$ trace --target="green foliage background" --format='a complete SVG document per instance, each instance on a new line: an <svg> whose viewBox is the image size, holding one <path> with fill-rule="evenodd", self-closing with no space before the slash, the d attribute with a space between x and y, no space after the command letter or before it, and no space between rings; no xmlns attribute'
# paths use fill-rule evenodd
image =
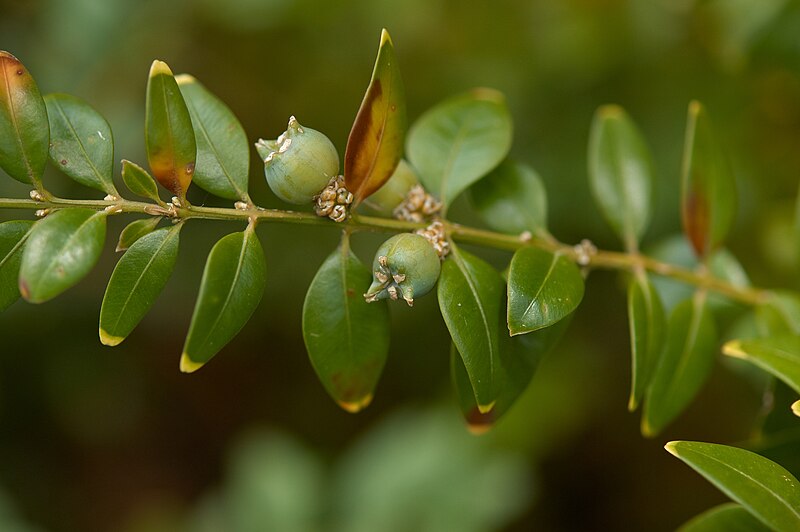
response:
<svg viewBox="0 0 800 532"><path fill-rule="evenodd" d="M314 375L303 346L300 318L304 293L319 265L336 245L338 231L266 224L260 230L267 258L267 292L250 325L206 368L191 376L178 373L178 361L205 258L215 240L234 229L230 223L199 221L184 229L176 272L156 306L132 336L113 351L100 345L95 334L100 302L116 257L109 244L94 274L56 301L36 307L19 302L0 317L0 482L20 519L50 530L212 530L217 518L239 530L258 530L260 503L246 503L261 485L287 474L286 490L276 490L311 521L277 522L281 529L371 529L363 508L338 492L355 494L374 483L369 507L397 530L447 530L457 517L464 484L484 493L508 493L475 508L475 530L670 529L726 498L661 449L669 439L729 442L749 439L764 383L722 362L688 412L653 442L639 437L639 416L628 414L629 350L623 285L611 273L593 272L583 302L559 348L546 359L522 401L492 433L478 440L456 427L460 421L449 382L449 340L433 297L421 298L412 309L392 306L393 335L389 359L373 405L356 417L341 411L329 398ZM391 30L403 74L411 120L445 97L481 85L506 93L516 126L512 153L538 170L548 190L550 230L565 242L588 237L606 249L618 244L591 201L586 172L586 149L592 115L599 104L620 103L638 123L653 150L658 185L653 223L643 242L646 248L679 230L679 177L686 104L695 98L705 102L732 160L742 201L729 242L756 285L800 288L793 221L800 166L800 2L794 0L680 1L584 0L465 3L452 0L298 1L0 0L0 46L24 60L43 92L66 91L88 100L106 116L116 135L116 159L144 160L144 92L151 59L164 59L177 72L189 72L230 105L253 140L280 134L289 115L329 135L343 155L347 135L368 81L380 27ZM87 191L54 173L44 176L48 188L65 197L87 196ZM255 160L250 169L255 201L263 205L278 205L264 186L262 168ZM460 450L451 465L443 464L429 441L443 440ZM358 236L354 249L367 262L382 236ZM27 188L3 176L0 196L27 197ZM452 218L479 223L463 197L451 208ZM403 499L422 482L440 487L418 501ZM110 219L110 234L117 235L125 220ZM243 477L239 469L265 471L260 478ZM311 505L309 492L318 489L322 504ZM413 469L419 476L404 483L397 478ZM270 430L256 441L242 434ZM193 203L212 201L194 190ZM450 402L445 415L430 405ZM401 434L408 444L390 446ZM781 461L797 475L799 465Z"/></svg>

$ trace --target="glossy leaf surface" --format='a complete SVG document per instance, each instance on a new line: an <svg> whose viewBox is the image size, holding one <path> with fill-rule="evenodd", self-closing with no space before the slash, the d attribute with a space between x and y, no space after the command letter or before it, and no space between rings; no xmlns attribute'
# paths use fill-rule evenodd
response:
<svg viewBox="0 0 800 532"><path fill-rule="evenodd" d="M451 376L460 408L470 431L479 434L486 432L511 408L530 383L543 357L553 348L569 325L570 319L564 319L551 327L519 336L511 337L501 333L499 337L499 370L496 375L497 399L491 411L481 413L477 406L473 389L462 358L455 347L451 345ZM501 312L500 320L505 321ZM500 328L502 332L502 322Z"/></svg>
<svg viewBox="0 0 800 532"><path fill-rule="evenodd" d="M504 283L497 271L484 261L452 245L451 254L442 266L437 292L440 309L449 332L467 370L480 412L488 412L494 404L497 392L494 380L499 369L499 317Z"/></svg>
<svg viewBox="0 0 800 532"><path fill-rule="evenodd" d="M547 200L545 188L539 175L529 166L507 158L486 176L482 178L469 189L473 205L487 225L497 231L512 234L519 234L527 231L534 235L547 234Z"/></svg>
<svg viewBox="0 0 800 532"><path fill-rule="evenodd" d="M195 136L189 111L175 79L167 64L156 60L152 65L148 79L146 105L145 133L147 157L151 171L160 184L177 196L183 197L191 182L194 173L197 154Z"/></svg>
<svg viewBox="0 0 800 532"><path fill-rule="evenodd" d="M103 345L115 346L122 342L133 330L150 309L171 275L177 258L181 225L176 225L170 228L164 228L148 234L137 240L120 259L109 281L101 306L99 334Z"/></svg>
<svg viewBox="0 0 800 532"><path fill-rule="evenodd" d="M605 218L628 249L636 249L649 223L654 183L650 152L639 130L624 110L618 106L609 105L599 108L593 120L589 144L589 181L593 195Z"/></svg>
<svg viewBox="0 0 800 532"><path fill-rule="evenodd" d="M153 177L145 170L138 165L128 160L122 160L122 177L125 184L131 192L139 196L161 203L161 200L158 193L158 189Z"/></svg>
<svg viewBox="0 0 800 532"><path fill-rule="evenodd" d="M726 343L723 347L723 353L729 356L745 359L755 364L776 377L800 393L800 336L794 335L781 335L748 340L736 340Z"/></svg>
<svg viewBox="0 0 800 532"><path fill-rule="evenodd" d="M312 365L327 391L342 408L350 412L358 412L370 403L388 354L389 344L389 315L387 301L377 301L368 305L363 296L371 284L372 273L350 250L348 244L344 243L329 256L319 269L308 290L303 309L303 336Z"/></svg>
<svg viewBox="0 0 800 532"><path fill-rule="evenodd" d="M124 251L131 247L134 243L142 237L154 231L161 220L161 217L150 217L134 221L129 224L121 231L116 249L117 252Z"/></svg>
<svg viewBox="0 0 800 532"><path fill-rule="evenodd" d="M407 156L417 171L424 186L447 206L462 192L498 165L506 156L511 146L513 125L504 95L494 90L481 88L451 98L439 104L422 115L410 129L407 144Z"/></svg>
<svg viewBox="0 0 800 532"><path fill-rule="evenodd" d="M18 277L22 254L27 237L34 222L30 221L9 221L0 223L0 312L4 311L19 298Z"/></svg>
<svg viewBox="0 0 800 532"><path fill-rule="evenodd" d="M248 199L249 153L249 146L246 134L240 122L226 104L218 98L192 76L184 74L175 77L190 113L196 141L197 157L193 180L199 187L217 196L235 201Z"/></svg>
<svg viewBox="0 0 800 532"><path fill-rule="evenodd" d="M697 516L679 528L677 532L768 532L772 530L757 519L741 505L733 503L726 503L713 508Z"/></svg>
<svg viewBox="0 0 800 532"><path fill-rule="evenodd" d="M49 130L46 108L36 83L27 69L18 59L8 52L0 51L0 128L0 167L13 178L23 183L29 184L37 182L41 179L48 158Z"/></svg>
<svg viewBox="0 0 800 532"><path fill-rule="evenodd" d="M714 134L708 113L700 102L694 101L690 103L683 158L681 203L683 228L698 257L704 257L719 246L726 236L734 219L736 207L736 195L735 182L732 170Z"/></svg>
<svg viewBox="0 0 800 532"><path fill-rule="evenodd" d="M257 307L263 295L266 277L266 264L262 247L254 231L250 228L243 232L227 235L217 242L209 254L204 271L188 334L184 346L180 367L182 372L193 372L200 368L231 340L242 329Z"/></svg>
<svg viewBox="0 0 800 532"><path fill-rule="evenodd" d="M647 436L654 436L677 417L690 403L704 384L712 368L717 350L717 339L716 326L705 296L698 293L694 298L685 301L676 306L669 317L664 350L654 372L645 403L642 421L642 432Z"/></svg>
<svg viewBox="0 0 800 532"><path fill-rule="evenodd" d="M65 94L48 94L44 99L47 108L50 130L50 140L49 157L54 166L79 183L112 195L117 195L113 182L113 166L114 144L111 128L103 116L87 103L79 98Z"/></svg>
<svg viewBox="0 0 800 532"><path fill-rule="evenodd" d="M557 322L575 310L582 300L584 292L584 282L578 267L565 256L532 247L522 247L513 255L508 276L508 310L507 315L508 329L512 335L522 334L547 327Z"/></svg>
<svg viewBox="0 0 800 532"><path fill-rule="evenodd" d="M631 279L628 288L628 318L631 341L632 363L632 381L628 407L630 411L635 410L643 397L659 358L663 345L664 332L666 327L666 321L662 303L658 294L646 274L642 274Z"/></svg>
<svg viewBox="0 0 800 532"><path fill-rule="evenodd" d="M404 88L392 42L388 32L383 29L378 54L370 82L349 135L344 162L345 185L354 194L356 204L376 191L391 177L403 154L403 147L407 127L406 108Z"/></svg>
<svg viewBox="0 0 800 532"><path fill-rule="evenodd" d="M55 297L74 285L89 273L99 258L105 240L107 213L80 208L74 208L54 212L38 222L32 230L24 249L19 279L19 289L23 298L33 303L41 303Z"/></svg>
<svg viewBox="0 0 800 532"><path fill-rule="evenodd" d="M794 476L781 466L753 452L729 446L709 443L682 441L675 441L667 444L665 448L672 454L694 469L729 497L744 507L755 517L768 526L776 530L787 531L800 529L800 484Z"/></svg>

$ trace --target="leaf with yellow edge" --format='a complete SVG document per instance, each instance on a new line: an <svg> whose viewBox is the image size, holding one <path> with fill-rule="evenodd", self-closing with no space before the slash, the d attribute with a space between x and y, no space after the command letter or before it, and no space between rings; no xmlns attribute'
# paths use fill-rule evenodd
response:
<svg viewBox="0 0 800 532"><path fill-rule="evenodd" d="M315 276L308 290L303 308L302 328L304 341L313 367L325 388L334 400L344 409L352 413L360 411L370 403L388 354L390 325L387 301L378 301L370 304L365 301L363 295L369 287L372 277L370 269L360 262L349 246L349 238L344 237L339 248L328 257Z"/></svg>
<svg viewBox="0 0 800 532"><path fill-rule="evenodd" d="M245 231L227 235L216 243L209 254L203 274L200 288L180 362L181 372L190 373L199 369L237 335L255 311L264 293L266 273L266 263L262 247L252 224Z"/></svg>
<svg viewBox="0 0 800 532"><path fill-rule="evenodd" d="M800 336L792 334L785 334L764 338L760 338L748 340L732 340L723 345L723 354L746 360L775 376L800 394Z"/></svg>
<svg viewBox="0 0 800 532"><path fill-rule="evenodd" d="M349 135L345 156L344 171L346 187L354 194L356 204L376 191L390 178L401 158L407 125L404 89L392 42L388 32L383 29L379 49L371 80Z"/></svg>
<svg viewBox="0 0 800 532"><path fill-rule="evenodd" d="M160 184L182 199L193 178L197 154L196 142L190 114L179 87L170 69L166 63L157 60L152 63L147 86L146 111L146 120L145 124L147 156L151 171Z"/></svg>

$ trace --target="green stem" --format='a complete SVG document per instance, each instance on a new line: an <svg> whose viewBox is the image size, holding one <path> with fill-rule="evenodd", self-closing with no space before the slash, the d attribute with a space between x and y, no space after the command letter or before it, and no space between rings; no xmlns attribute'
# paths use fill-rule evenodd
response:
<svg viewBox="0 0 800 532"><path fill-rule="evenodd" d="M571 246L552 239L511 235L465 226L443 220L448 236L459 242L512 251L525 246L534 246L553 252L560 253L586 268L599 268L634 272L638 269L644 269L658 275L675 279L694 286L721 294L733 300L753 305L761 304L769 298L769 292L763 289L737 286L711 275L705 271L696 271L656 260L640 254L601 250L597 250L590 244ZM53 197L43 201L28 199L10 199L0 198L0 209L25 209L30 210L72 208L86 208L98 210L114 207L117 212L136 213L177 218L182 220L197 219L222 220L248 222L252 221L290 223L343 228L351 232L361 231L402 232L423 228L426 224L353 214L347 221L339 224L311 213L262 208L254 206L241 209L192 206L188 208L165 208L152 203L126 200L109 201L105 200L72 200Z"/></svg>

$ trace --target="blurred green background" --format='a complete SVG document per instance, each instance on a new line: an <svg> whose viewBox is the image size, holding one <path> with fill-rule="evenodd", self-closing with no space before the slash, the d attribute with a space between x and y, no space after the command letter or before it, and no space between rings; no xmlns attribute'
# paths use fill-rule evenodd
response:
<svg viewBox="0 0 800 532"><path fill-rule="evenodd" d="M447 336L434 297L422 298L412 310L394 305L391 354L373 405L357 417L343 412L326 395L306 358L299 320L305 290L322 260L336 246L336 230L272 225L259 228L269 267L266 296L248 327L206 368L191 377L178 373L178 361L206 254L217 238L239 226L199 220L185 229L177 271L153 311L125 343L111 351L96 339L100 301L116 257L110 244L94 273L58 300L36 307L20 301L0 317L0 517L1 530L241 531L668 530L725 498L661 448L670 438L739 443L751 437L760 406L762 381L721 362L691 409L655 441L640 438L638 415L626 413L630 363L624 295L617 275L596 271L589 279L586 298L562 343L545 361L519 405L488 436L473 438L463 427L450 390ZM646 243L653 244L679 231L677 202L683 130L689 99L705 102L735 166L741 207L729 246L757 285L798 288L794 219L800 159L800 4L793 0L593 0L462 2L451 0L225 0L0 0L0 47L17 55L34 74L43 92L70 92L88 100L106 116L115 132L116 156L144 163L143 133L145 76L154 57L167 61L176 73L189 71L231 106L252 139L279 135L292 113L305 124L328 133L341 152L368 81L381 27L390 29L402 68L412 119L444 97L478 85L505 91L515 120L514 154L539 170L549 191L551 231L566 243L589 237L602 248L617 246L589 197L585 167L589 125L597 105L621 103L639 124L653 149L658 175L658 205ZM94 197L50 169L44 183L61 196ZM250 183L257 203L273 206L254 153ZM369 261L381 235L364 235L354 242L362 260ZM26 188L2 176L0 196L26 197ZM454 211L461 222L478 223L464 199ZM214 204L216 200L194 190L192 202ZM110 241L125 221L112 219ZM509 256L483 253L500 266ZM0 222L22 215L4 211Z"/></svg>

